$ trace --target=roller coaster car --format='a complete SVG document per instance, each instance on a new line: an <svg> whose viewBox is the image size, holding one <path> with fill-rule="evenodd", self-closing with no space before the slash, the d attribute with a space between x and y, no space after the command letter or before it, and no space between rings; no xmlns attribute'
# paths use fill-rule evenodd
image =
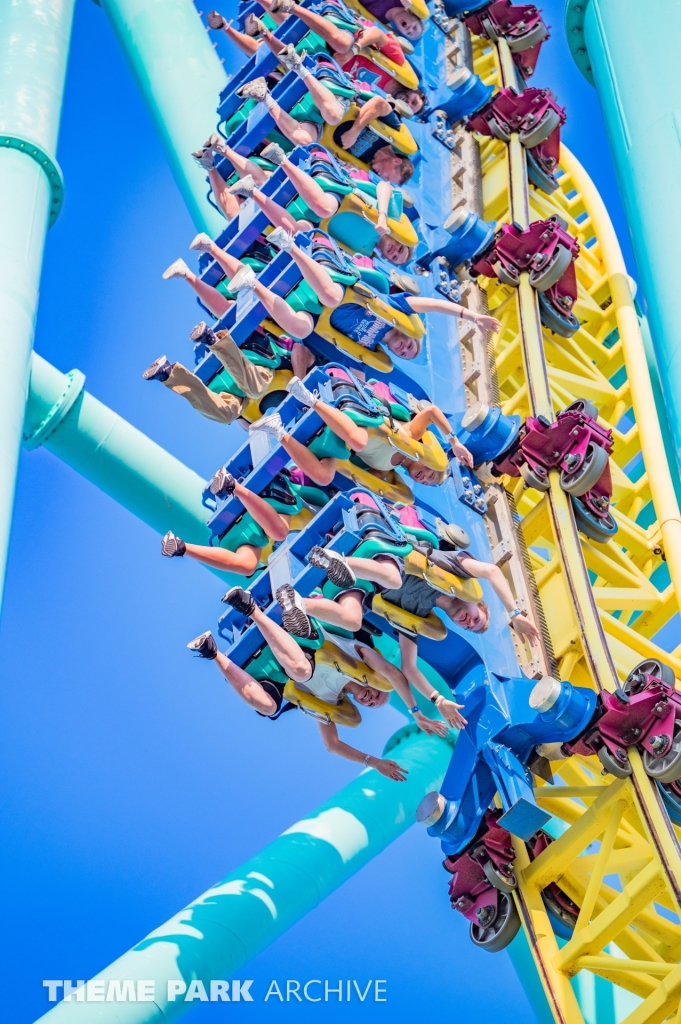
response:
<svg viewBox="0 0 681 1024"><path fill-rule="evenodd" d="M315 658L317 663L336 668L340 672L367 686L371 686L382 691L393 691L393 685L379 673L367 666L362 659L353 657L328 640L324 645L315 652Z"/></svg>
<svg viewBox="0 0 681 1024"><path fill-rule="evenodd" d="M649 776L665 786L681 779L681 693L675 689L675 676L672 668L654 659L649 659L638 664L628 675L621 688L614 693L603 692L599 696L595 714L587 728L579 737L563 745L564 752L586 756L596 754L607 772L619 778L626 778L632 773L632 766L627 753L627 747L636 746L642 756L643 766Z"/></svg>
<svg viewBox="0 0 681 1024"><path fill-rule="evenodd" d="M477 35L485 37L495 44L501 36L505 38L511 51L515 65L524 79L529 78L534 72L542 43L548 38L549 32L536 5L522 5L514 4L509 0L498 0L480 7L469 1L462 6L466 9L477 8L463 19L470 31Z"/></svg>
<svg viewBox="0 0 681 1024"><path fill-rule="evenodd" d="M578 526L591 540L604 543L617 533L617 525L610 511L612 488L609 460L613 447L612 431L599 425L597 421L598 411L591 401L580 399L558 414L553 424L543 417L528 417L516 440L500 457L492 462L492 472L496 475L522 476L527 486L544 492L550 488L548 473L550 469L561 469L560 485L571 497Z"/></svg>
<svg viewBox="0 0 681 1024"><path fill-rule="evenodd" d="M380 139L402 156L412 157L418 150L418 146L406 124L401 123L398 130L377 119L373 120L361 131L357 140L350 149L344 149L335 139L336 134L342 139L339 127L351 128L359 113L359 107L353 103L340 126L325 125L320 143L337 157L362 170L369 171L371 166L362 159L362 153L366 152Z"/></svg>
<svg viewBox="0 0 681 1024"><path fill-rule="evenodd" d="M522 271L529 273L530 283L539 294L539 304L542 323L551 331L565 337L571 337L580 325L571 310L577 298L577 284L574 263L580 251L579 243L568 233L565 221L555 215L546 220L533 222L525 231L513 223L502 225L491 243L472 263L471 272L498 279L501 283L517 288Z"/></svg>
<svg viewBox="0 0 681 1024"><path fill-rule="evenodd" d="M432 588L445 595L457 597L466 602L477 602L482 600L483 596L482 590L477 580L463 580L450 573L429 561L426 555L415 549L404 559L404 567L407 575L412 575L425 579Z"/></svg>
<svg viewBox="0 0 681 1024"><path fill-rule="evenodd" d="M330 218L320 223L320 227L332 234L341 246L353 255L358 252L370 256L375 246L376 233L372 230L368 247L360 242L361 227L357 223L358 216L374 227L379 219L378 208L366 200L362 191L358 190L344 197L336 213ZM405 213L401 212L398 220L389 215L387 220L390 236L410 248L414 248L419 242L418 236L411 222Z"/></svg>
<svg viewBox="0 0 681 1024"><path fill-rule="evenodd" d="M315 326L315 333L354 359L384 374L390 373L394 368L390 355L377 342L372 349L359 344L330 324L334 311L325 306ZM390 306L372 289L362 284L347 289L342 304L353 303L362 307L391 327L395 327L411 338L420 339L424 336L425 330L419 317L415 314L408 315Z"/></svg>
<svg viewBox="0 0 681 1024"><path fill-rule="evenodd" d="M373 85L385 90L392 80L396 81L403 87L410 90L416 90L419 86L419 79L411 64L405 59L404 64L397 64L376 49L372 48L365 48L355 55L352 60L345 64L343 70L355 80L368 85ZM376 20L370 16L371 21Z"/></svg>
<svg viewBox="0 0 681 1024"><path fill-rule="evenodd" d="M447 628L443 621L433 612L424 618L415 615L400 608L384 599L381 594L376 594L373 599L372 606L372 611L380 615L401 631L413 636L421 635L434 640L444 640L447 636Z"/></svg>
<svg viewBox="0 0 681 1024"><path fill-rule="evenodd" d="M361 713L354 703L347 697L343 697L337 705L331 704L300 688L292 680L288 680L285 685L283 695L284 699L295 705L303 712L316 720L326 724L334 723L348 727L357 727L361 722Z"/></svg>
<svg viewBox="0 0 681 1024"><path fill-rule="evenodd" d="M387 500L409 504L413 503L414 499L411 489L404 479L395 471L390 471L382 476L377 476L367 467L358 464L354 461L346 460L337 462L337 472L359 486Z"/></svg>

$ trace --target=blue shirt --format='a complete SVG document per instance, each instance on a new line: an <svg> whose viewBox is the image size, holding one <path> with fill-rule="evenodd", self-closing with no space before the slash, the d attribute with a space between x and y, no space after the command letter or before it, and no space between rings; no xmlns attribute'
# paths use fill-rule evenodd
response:
<svg viewBox="0 0 681 1024"><path fill-rule="evenodd" d="M363 347L374 348L393 327L375 315L365 307L355 303L344 303L333 311L330 317L330 325ZM410 297L406 292L380 297L387 305L408 315L414 313L408 301Z"/></svg>

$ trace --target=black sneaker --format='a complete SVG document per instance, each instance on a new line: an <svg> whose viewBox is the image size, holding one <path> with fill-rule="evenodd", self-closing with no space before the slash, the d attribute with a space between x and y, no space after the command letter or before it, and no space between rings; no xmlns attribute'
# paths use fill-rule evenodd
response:
<svg viewBox="0 0 681 1024"><path fill-rule="evenodd" d="M282 623L285 630L291 634L303 638L309 638L312 633L312 624L306 612L303 599L290 584L284 584L277 589L275 596L282 609Z"/></svg>
<svg viewBox="0 0 681 1024"><path fill-rule="evenodd" d="M190 334L190 340L194 342L200 342L210 347L215 344L218 339L214 331L204 322L204 321L200 321L193 329Z"/></svg>
<svg viewBox="0 0 681 1024"><path fill-rule="evenodd" d="M344 557L333 551L329 551L319 546L314 546L310 551L307 557L308 562L315 567L323 569L326 573L329 580L335 585L345 590L351 588L356 582L356 576L347 564Z"/></svg>
<svg viewBox="0 0 681 1024"><path fill-rule="evenodd" d="M170 377L173 367L165 355L160 357L145 370L143 374L144 379L151 380L165 381Z"/></svg>
<svg viewBox="0 0 681 1024"><path fill-rule="evenodd" d="M226 592L221 601L229 605L244 615L250 616L256 608L256 602L251 593L239 586L235 586Z"/></svg>
<svg viewBox="0 0 681 1024"><path fill-rule="evenodd" d="M162 539L162 555L169 557L182 557L186 551L186 544L169 530Z"/></svg>
<svg viewBox="0 0 681 1024"><path fill-rule="evenodd" d="M209 630L186 645L189 649L198 653L199 657L209 660L214 660L218 653L217 643Z"/></svg>
<svg viewBox="0 0 681 1024"><path fill-rule="evenodd" d="M217 498L223 498L234 493L236 481L232 475L225 467L221 467L214 475L209 486L210 493Z"/></svg>

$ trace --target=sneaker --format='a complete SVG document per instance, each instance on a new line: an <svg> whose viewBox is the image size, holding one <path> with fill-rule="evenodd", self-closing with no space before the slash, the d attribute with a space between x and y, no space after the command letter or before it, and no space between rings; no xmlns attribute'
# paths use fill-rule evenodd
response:
<svg viewBox="0 0 681 1024"><path fill-rule="evenodd" d="M244 30L246 35L253 38L265 34L266 30L266 27L262 20L254 14L248 14L244 23Z"/></svg>
<svg viewBox="0 0 681 1024"><path fill-rule="evenodd" d="M327 550L319 546L314 546L307 556L308 562L315 567L323 569L332 583L344 590L350 589L356 582L356 577L343 556L333 551Z"/></svg>
<svg viewBox="0 0 681 1024"><path fill-rule="evenodd" d="M189 272L189 268L186 263L182 258L177 258L164 272L162 277L165 281L173 278L186 278Z"/></svg>
<svg viewBox="0 0 681 1024"><path fill-rule="evenodd" d="M304 405L309 407L313 407L319 399L318 393L310 391L298 377L293 376L286 386L286 391L294 396Z"/></svg>
<svg viewBox="0 0 681 1024"><path fill-rule="evenodd" d="M202 232L197 234L188 247L193 250L197 250L203 252L210 253L214 244L212 239L205 233Z"/></svg>
<svg viewBox="0 0 681 1024"><path fill-rule="evenodd" d="M235 586L226 592L220 601L227 604L244 615L250 616L257 607L255 600L250 592L239 586Z"/></svg>
<svg viewBox="0 0 681 1024"><path fill-rule="evenodd" d="M222 136L218 133L213 133L206 142L204 146L205 149L210 149L223 155L226 151L227 145Z"/></svg>
<svg viewBox="0 0 681 1024"><path fill-rule="evenodd" d="M209 631L193 639L187 646L191 650L196 652L202 658L209 660L214 660L218 652L217 644L210 631Z"/></svg>
<svg viewBox="0 0 681 1024"><path fill-rule="evenodd" d="M240 179L237 180L228 190L230 194L242 197L248 199L252 198L253 192L256 187L256 184L253 177L249 174Z"/></svg>
<svg viewBox="0 0 681 1024"><path fill-rule="evenodd" d="M206 170L211 170L214 166L214 155L212 149L207 148L192 152L192 156L201 167Z"/></svg>
<svg viewBox="0 0 681 1024"><path fill-rule="evenodd" d="M218 339L214 331L202 320L194 327L189 336L191 341L195 342L199 342L209 347L215 344Z"/></svg>
<svg viewBox="0 0 681 1024"><path fill-rule="evenodd" d="M172 365L164 354L156 360L144 371L143 376L145 380L157 380L162 382L167 380L170 376L173 368L173 363Z"/></svg>
<svg viewBox="0 0 681 1024"><path fill-rule="evenodd" d="M277 411L263 416L249 425L249 432L252 431L260 430L273 437L280 442L286 432L280 415Z"/></svg>
<svg viewBox="0 0 681 1024"><path fill-rule="evenodd" d="M232 474L224 467L221 467L214 475L209 486L210 493L217 498L223 498L234 493L236 481Z"/></svg>
<svg viewBox="0 0 681 1024"><path fill-rule="evenodd" d="M216 30L224 29L229 24L223 16L216 10L213 10L207 13L207 21L210 28Z"/></svg>
<svg viewBox="0 0 681 1024"><path fill-rule="evenodd" d="M255 273L251 267L243 265L234 276L229 283L229 289L233 294L237 294L242 291L246 291L254 289L257 282L257 278Z"/></svg>
<svg viewBox="0 0 681 1024"><path fill-rule="evenodd" d="M186 546L184 542L171 531L168 531L162 539L162 545L161 552L163 556L170 557L182 557L186 552Z"/></svg>
<svg viewBox="0 0 681 1024"><path fill-rule="evenodd" d="M303 59L301 55L297 53L293 44L288 44L277 56L277 60L289 71L298 71L303 65Z"/></svg>
<svg viewBox="0 0 681 1024"><path fill-rule="evenodd" d="M237 95L243 98L252 98L259 102L263 101L269 92L266 80L263 76L249 81L237 89Z"/></svg>
<svg viewBox="0 0 681 1024"><path fill-rule="evenodd" d="M266 236L267 242L273 245L280 250L286 252L290 252L295 244L295 239L293 234L282 227L276 227Z"/></svg>
<svg viewBox="0 0 681 1024"><path fill-rule="evenodd" d="M296 5L292 0L272 0L272 4L270 6L270 13L290 14L294 9Z"/></svg>
<svg viewBox="0 0 681 1024"><path fill-rule="evenodd" d="M278 588L275 595L277 601L282 609L282 624L285 630L291 634L303 638L309 638L312 632L312 624L306 612L303 599L290 584L284 584Z"/></svg>
<svg viewBox="0 0 681 1024"><path fill-rule="evenodd" d="M260 156L264 159L280 167L287 158L287 154L281 146L276 143L270 143L261 151Z"/></svg>

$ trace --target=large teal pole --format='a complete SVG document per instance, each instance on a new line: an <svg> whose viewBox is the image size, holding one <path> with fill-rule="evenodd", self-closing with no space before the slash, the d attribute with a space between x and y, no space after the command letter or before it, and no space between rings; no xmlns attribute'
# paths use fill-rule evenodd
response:
<svg viewBox="0 0 681 1024"><path fill-rule="evenodd" d="M225 227L224 218L207 201L206 172L200 169L191 156L216 129L218 98L228 79L192 0L99 0L110 20L123 51L154 120L175 178L197 229L206 231L214 237Z"/></svg>
<svg viewBox="0 0 681 1024"><path fill-rule="evenodd" d="M47 229L58 215L63 193L61 176L55 156L73 12L73 0L15 0L0 5L0 604L4 584L22 427L34 333L44 242Z"/></svg>
<svg viewBox="0 0 681 1024"><path fill-rule="evenodd" d="M303 820L296 823L253 858L227 876L95 977L86 994L109 993L109 981L149 981L154 983L154 1002L93 1002L63 1001L40 1019L48 1024L166 1024L177 1019L196 1004L168 997L168 981L201 981L209 993L211 980L232 978L243 966L385 848L414 822L417 804L428 791L439 788L451 754L451 746L443 740L427 737L412 724L397 732L385 749L409 770L408 782L396 784L370 769Z"/></svg>
<svg viewBox="0 0 681 1024"><path fill-rule="evenodd" d="M202 493L206 483L201 477L83 389L84 377L77 369L65 375L33 352L31 364L30 388L24 426L24 446L30 449L43 446L154 529L161 533L171 529L192 543L207 543L209 534L206 524L209 512L202 504Z"/></svg>
<svg viewBox="0 0 681 1024"><path fill-rule="evenodd" d="M681 317L679 313L679 293L681 230L681 63L678 52L678 40L681 36L681 5L667 0L649 0L643 7L638 0L568 0L566 11L566 35L577 64L598 92L633 246L636 263L677 457L681 456Z"/></svg>

